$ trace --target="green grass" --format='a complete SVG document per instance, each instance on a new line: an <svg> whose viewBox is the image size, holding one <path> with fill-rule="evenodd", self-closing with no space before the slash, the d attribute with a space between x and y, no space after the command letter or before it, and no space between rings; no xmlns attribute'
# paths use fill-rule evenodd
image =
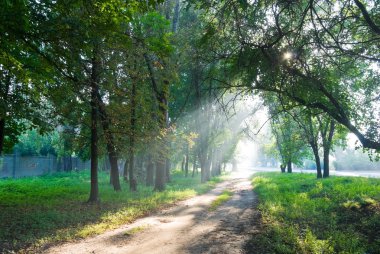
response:
<svg viewBox="0 0 380 254"><path fill-rule="evenodd" d="M130 192L127 183L122 183L122 192L114 192L109 183L109 175L103 172L99 172L99 189L101 202L93 206L86 203L89 195L90 179L88 170L80 172L64 173L50 176L0 180L0 254L7 251L28 252L35 252L42 246L101 233L107 230L115 228L122 224L128 223L161 207L205 192L214 186L223 178L215 178L206 184L200 184L200 177L186 178L179 173L173 174L172 181L163 192L154 192L151 187L138 186L138 192Z"/></svg>
<svg viewBox="0 0 380 254"><path fill-rule="evenodd" d="M380 253L380 179L374 179L347 177L331 177L327 179L316 179L315 175L304 174L261 173L254 176L252 183L260 201L259 207L262 217L262 230L253 236L247 248L258 253Z"/></svg>
<svg viewBox="0 0 380 254"><path fill-rule="evenodd" d="M124 235L129 236L131 236L140 232L141 232L149 227L148 225L145 225L141 226L135 227L131 229L126 231L125 233L124 231Z"/></svg>
<svg viewBox="0 0 380 254"><path fill-rule="evenodd" d="M217 209L219 206L227 201L231 198L233 193L232 192L228 190L224 190L211 204L209 210L209 211L213 211Z"/></svg>

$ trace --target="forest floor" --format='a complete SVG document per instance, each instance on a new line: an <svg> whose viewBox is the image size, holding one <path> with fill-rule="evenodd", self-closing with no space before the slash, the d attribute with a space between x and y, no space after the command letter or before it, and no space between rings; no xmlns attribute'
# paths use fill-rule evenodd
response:
<svg viewBox="0 0 380 254"><path fill-rule="evenodd" d="M259 227L260 216L256 208L257 200L252 188L248 173L232 175L230 179L217 185L212 191L180 202L175 206L161 211L151 216L139 219L135 222L93 237L49 248L43 253L163 253L167 254L174 253L227 253L231 254L238 253L244 253L244 247L246 243ZM215 202L220 197L225 201L215 207ZM227 192L231 198L225 198Z"/></svg>

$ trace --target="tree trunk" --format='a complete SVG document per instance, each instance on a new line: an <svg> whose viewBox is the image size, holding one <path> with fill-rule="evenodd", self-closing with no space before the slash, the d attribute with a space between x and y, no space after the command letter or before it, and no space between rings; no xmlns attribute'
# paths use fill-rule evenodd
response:
<svg viewBox="0 0 380 254"><path fill-rule="evenodd" d="M144 57L146 62L150 76L152 86L158 105L158 125L161 130L167 129L168 125L168 104L169 82L166 80L163 81L161 92L159 89L149 57L145 52ZM164 190L166 181L167 169L167 161L168 151L167 144L165 136L161 136L160 142L161 142L162 149L159 149L157 153L156 170L155 186L155 190L160 191ZM165 135L164 133L159 135Z"/></svg>
<svg viewBox="0 0 380 254"><path fill-rule="evenodd" d="M210 154L207 156L206 163L206 168L204 174L205 172L205 181L209 181L211 178L211 173L212 157L212 153L210 150Z"/></svg>
<svg viewBox="0 0 380 254"><path fill-rule="evenodd" d="M215 150L214 153L212 164L212 176L217 176L221 175L221 169L220 154L219 150Z"/></svg>
<svg viewBox="0 0 380 254"><path fill-rule="evenodd" d="M134 154L133 149L130 149L129 154L129 184L130 182L129 186L131 191L135 191L137 190L136 188L134 172L135 163L134 162Z"/></svg>
<svg viewBox="0 0 380 254"><path fill-rule="evenodd" d="M95 202L99 202L98 179L98 147L97 149L98 141L97 127L98 107L97 103L98 85L99 75L98 70L100 63L97 54L97 46L94 49L94 54L92 60L92 64L91 83L90 81L91 87L91 146L91 187L90 196L88 202L92 203Z"/></svg>
<svg viewBox="0 0 380 254"><path fill-rule="evenodd" d="M285 164L281 164L280 167L282 173L285 173L286 171L286 165Z"/></svg>
<svg viewBox="0 0 380 254"><path fill-rule="evenodd" d="M6 122L6 118L5 120L8 110L8 101L9 91L11 84L11 76L9 72L8 73L5 83L4 91L0 91L2 93L1 95L4 105L5 108L3 108L3 116L0 116L0 155L2 155L4 147L5 128Z"/></svg>
<svg viewBox="0 0 380 254"><path fill-rule="evenodd" d="M174 9L174 13L172 23L172 32L175 33L177 32L179 21L179 6L180 8L179 0L176 0Z"/></svg>
<svg viewBox="0 0 380 254"><path fill-rule="evenodd" d="M159 152L159 157L161 158L157 160L156 163L156 169L155 186L155 190L159 191L163 191L165 188L165 170L166 162L167 161L163 160L163 156L161 152Z"/></svg>
<svg viewBox="0 0 380 254"><path fill-rule="evenodd" d="M114 190L116 191L120 191L121 187L119 177L118 164L117 162L118 158L115 145L114 138L112 134L110 129L111 121L105 107L105 105L100 95L99 90L97 93L97 97L100 116L102 125L104 132L106 144L109 160L111 170L110 171L110 183L114 186Z"/></svg>
<svg viewBox="0 0 380 254"><path fill-rule="evenodd" d="M186 156L184 155L182 159L181 166L181 171L184 172L185 170L185 166Z"/></svg>
<svg viewBox="0 0 380 254"><path fill-rule="evenodd" d="M136 83L133 79L132 83L131 100L131 110L130 125L131 131L129 149L129 169L130 189L132 191L136 191L136 185L134 173L135 164L134 161L135 140L136 126Z"/></svg>
<svg viewBox="0 0 380 254"><path fill-rule="evenodd" d="M199 158L201 170L201 181L202 183L206 182L210 180L210 164L206 154L203 153L199 155Z"/></svg>
<svg viewBox="0 0 380 254"><path fill-rule="evenodd" d="M108 149L107 147L108 152L111 170L110 171L110 175L112 183L113 186L115 191L121 191L121 187L119 177L118 165L117 160L117 156L116 152L114 148L109 147Z"/></svg>
<svg viewBox="0 0 380 254"><path fill-rule="evenodd" d="M322 174L320 158L318 151L318 148L313 145L312 148L316 164L317 172L317 178L322 178Z"/></svg>
<svg viewBox="0 0 380 254"><path fill-rule="evenodd" d="M171 166L171 162L168 156L169 155L166 155L167 159L166 157L165 170L165 178L167 183L171 182L171 172L170 174Z"/></svg>
<svg viewBox="0 0 380 254"><path fill-rule="evenodd" d="M212 154L211 163L211 177L213 177L217 175L216 154L215 150Z"/></svg>
<svg viewBox="0 0 380 254"><path fill-rule="evenodd" d="M126 160L124 165L124 169L123 176L125 182L128 182L128 172L129 164L128 160Z"/></svg>
<svg viewBox="0 0 380 254"><path fill-rule="evenodd" d="M326 141L326 138L324 138L325 141L323 147L324 151L324 165L323 174L323 178L325 178L329 177L329 157L330 151L332 144L332 140L334 135L335 127L335 121L333 120L330 121L330 126L329 133Z"/></svg>
<svg viewBox="0 0 380 254"><path fill-rule="evenodd" d="M154 184L154 164L152 159L150 155L148 158L148 163L146 177L146 185L149 186L153 186Z"/></svg>
<svg viewBox="0 0 380 254"><path fill-rule="evenodd" d="M186 148L186 152L185 159L186 157L185 162L185 177L188 177L189 167L189 145L187 144Z"/></svg>
<svg viewBox="0 0 380 254"><path fill-rule="evenodd" d="M292 173L292 164L291 160L288 160L287 167L287 171L288 173Z"/></svg>
<svg viewBox="0 0 380 254"><path fill-rule="evenodd" d="M195 171L197 171L197 166L196 162L197 164L196 157L197 157L195 152L194 151L193 162L193 166L192 177L196 176L195 175Z"/></svg>
<svg viewBox="0 0 380 254"><path fill-rule="evenodd" d="M329 150L326 151L325 149L324 153L324 157L323 159L324 163L323 174L323 178L325 178L329 177Z"/></svg>

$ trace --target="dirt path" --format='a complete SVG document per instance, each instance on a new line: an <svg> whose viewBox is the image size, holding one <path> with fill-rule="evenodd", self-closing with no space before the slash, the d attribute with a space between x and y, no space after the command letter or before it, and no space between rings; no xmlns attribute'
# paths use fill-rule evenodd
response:
<svg viewBox="0 0 380 254"><path fill-rule="evenodd" d="M244 253L243 247L251 232L256 231L255 226L258 215L255 209L256 201L250 182L246 177L235 177L230 180L219 184L211 192L180 202L177 206L160 212L153 216L140 219L133 223L103 234L74 243L69 243L49 249L44 253L70 253L74 254L87 253L161 253L165 254L190 253L216 253L220 254L225 253L231 254L238 253ZM231 199L213 211L209 211L210 204L224 189L229 189L234 193ZM127 234L135 230L139 232Z"/></svg>

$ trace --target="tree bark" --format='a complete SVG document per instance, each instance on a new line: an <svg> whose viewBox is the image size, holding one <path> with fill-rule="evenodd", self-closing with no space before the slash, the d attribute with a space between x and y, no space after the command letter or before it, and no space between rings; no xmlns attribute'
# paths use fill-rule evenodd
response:
<svg viewBox="0 0 380 254"><path fill-rule="evenodd" d="M330 125L328 137L326 137L325 136L324 141L325 139L323 147L324 149L324 165L323 174L323 178L325 178L329 177L329 156L332 144L332 140L334 135L335 127L335 122L336 121L332 120L330 121Z"/></svg>
<svg viewBox="0 0 380 254"><path fill-rule="evenodd" d="M280 168L282 173L285 173L286 171L286 165L282 164L281 163Z"/></svg>
<svg viewBox="0 0 380 254"><path fill-rule="evenodd" d="M324 161L323 174L323 178L325 178L329 177L329 150L325 150L324 152L324 156L323 161Z"/></svg>
<svg viewBox="0 0 380 254"><path fill-rule="evenodd" d="M98 179L98 146L97 148L98 142L97 124L98 110L98 103L97 101L99 73L98 70L100 63L97 54L97 46L94 47L94 52L92 60L92 70L90 83L91 87L91 103L90 101L91 107L91 185L90 196L88 200L89 203L99 202Z"/></svg>
<svg viewBox="0 0 380 254"><path fill-rule="evenodd" d="M312 144L312 148L316 164L317 172L317 178L322 178L322 172L320 158L318 150L318 148L313 145Z"/></svg>
<svg viewBox="0 0 380 254"><path fill-rule="evenodd" d="M115 145L114 138L111 132L110 128L111 122L107 112L106 111L105 105L100 95L99 91L97 91L97 102L99 110L99 114L101 119L102 127L104 132L106 144L109 160L111 170L110 171L110 183L114 186L114 190L116 191L120 191L121 187L119 177L118 164L117 162L118 158Z"/></svg>
<svg viewBox="0 0 380 254"><path fill-rule="evenodd" d="M211 177L212 177L216 176L217 172L215 171L217 171L216 160L216 153L215 150L212 154L211 163Z"/></svg>
<svg viewBox="0 0 380 254"><path fill-rule="evenodd" d="M184 157L182 158L181 167L181 171L184 172L185 170L185 166L186 156L185 155L181 157Z"/></svg>
<svg viewBox="0 0 380 254"><path fill-rule="evenodd" d="M292 173L292 164L291 160L288 160L287 165L287 171L288 173Z"/></svg>
<svg viewBox="0 0 380 254"><path fill-rule="evenodd" d="M124 165L124 169L123 176L125 182L127 182L129 178L128 176L128 172L129 164L128 160L126 160Z"/></svg>
<svg viewBox="0 0 380 254"><path fill-rule="evenodd" d="M158 88L158 85L155 77L153 68L150 61L149 57L145 52L144 57L146 62L150 76L152 86L158 105L158 125L161 130L167 129L168 123L168 103L169 82L166 80L163 81L161 92ZM161 137L161 143L162 148L157 151L156 171L155 186L155 190L160 191L164 191L165 187L167 171L167 143L165 139L167 138L162 135L166 135L160 133Z"/></svg>
<svg viewBox="0 0 380 254"><path fill-rule="evenodd" d="M196 158L196 156L197 158L196 153L194 153L193 160L193 166L192 177L196 176L195 175L195 170L196 172L197 168L196 162L197 164Z"/></svg>
<svg viewBox="0 0 380 254"><path fill-rule="evenodd" d="M200 152L199 157L200 164L201 170L201 181L202 183L206 182L210 180L210 164L206 154L204 152Z"/></svg>
<svg viewBox="0 0 380 254"><path fill-rule="evenodd" d="M180 5L179 0L176 0L174 9L174 13L172 23L172 32L175 33L177 32L179 21L179 9Z"/></svg>
<svg viewBox="0 0 380 254"><path fill-rule="evenodd" d="M185 163L185 177L188 177L189 167L189 145L187 144L186 148Z"/></svg>
<svg viewBox="0 0 380 254"><path fill-rule="evenodd" d="M3 116L0 116L0 155L2 155L4 147L5 129L6 121L6 117L8 110L8 101L9 91L11 83L11 76L9 72L6 78L5 83L4 91L0 91L1 92L1 96L4 103L5 108L4 109Z"/></svg>
<svg viewBox="0 0 380 254"><path fill-rule="evenodd" d="M135 142L136 128L136 84L134 80L132 81L131 102L131 113L130 124L131 132L130 136L129 153L129 169L130 189L132 191L136 191L136 184L134 174L134 169L135 165L134 160Z"/></svg>
<svg viewBox="0 0 380 254"><path fill-rule="evenodd" d="M153 186L154 184L154 164L152 159L150 155L149 154L148 161L147 171L146 178L146 185L149 186Z"/></svg>
<svg viewBox="0 0 380 254"><path fill-rule="evenodd" d="M163 160L163 154L160 152L158 153L161 158L156 161L156 169L155 186L155 190L159 191L163 191L165 188L165 168L166 162L167 161Z"/></svg>
<svg viewBox="0 0 380 254"><path fill-rule="evenodd" d="M165 178L167 183L171 182L171 171L170 173L171 167L171 162L169 158L168 154L166 154L165 172ZM169 148L169 145L168 146Z"/></svg>
<svg viewBox="0 0 380 254"><path fill-rule="evenodd" d="M130 148L129 155L129 181L130 179L129 184L130 182L129 186L131 191L136 191L136 185L133 180L135 179L134 172L134 165L135 167L134 158L134 153Z"/></svg>
<svg viewBox="0 0 380 254"><path fill-rule="evenodd" d="M167 159L168 153L166 145L167 145L165 136L162 136L161 139L162 145L162 149L159 149L156 164L155 190L159 191L163 191L165 189L165 185L167 180ZM162 130L166 128L167 117L166 106L166 96L163 96L159 104L159 126ZM166 134L162 134L160 135L164 135Z"/></svg>
<svg viewBox="0 0 380 254"><path fill-rule="evenodd" d="M206 158L206 166L205 175L206 181L209 181L211 178L211 170L212 162L213 152L211 151L209 151L209 153Z"/></svg>

